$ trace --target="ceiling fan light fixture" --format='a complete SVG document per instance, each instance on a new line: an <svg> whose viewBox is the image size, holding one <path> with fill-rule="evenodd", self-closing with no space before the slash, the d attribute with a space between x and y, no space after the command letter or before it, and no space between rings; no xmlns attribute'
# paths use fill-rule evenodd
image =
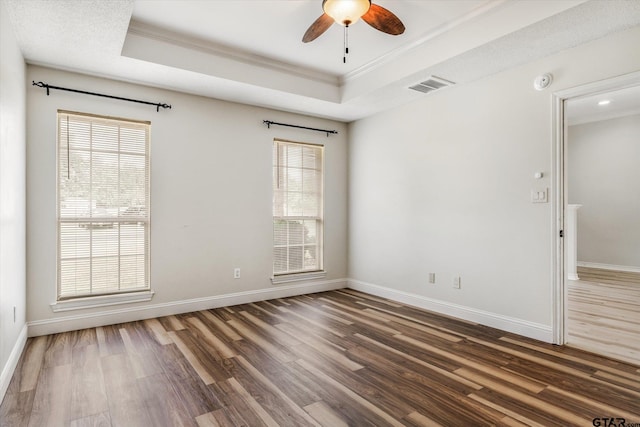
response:
<svg viewBox="0 0 640 427"><path fill-rule="evenodd" d="M323 0L323 10L328 15L338 24L346 26L351 25L356 22L365 14L366 14L371 6L371 0Z"/></svg>

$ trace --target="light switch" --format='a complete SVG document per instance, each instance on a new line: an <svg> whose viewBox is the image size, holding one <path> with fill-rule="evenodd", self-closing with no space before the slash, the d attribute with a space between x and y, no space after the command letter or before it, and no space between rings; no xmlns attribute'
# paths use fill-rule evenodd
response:
<svg viewBox="0 0 640 427"><path fill-rule="evenodd" d="M531 192L531 202L534 203L547 203L548 201L548 190L549 189L546 188L542 189L532 189Z"/></svg>

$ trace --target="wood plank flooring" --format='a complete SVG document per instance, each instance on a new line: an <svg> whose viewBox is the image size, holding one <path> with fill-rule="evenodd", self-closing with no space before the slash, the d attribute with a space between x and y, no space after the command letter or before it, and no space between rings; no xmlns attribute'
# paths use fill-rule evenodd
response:
<svg viewBox="0 0 640 427"><path fill-rule="evenodd" d="M609 270L578 267L579 281L567 281L568 292L567 309L568 316L566 341L569 345L640 365L640 273L626 272L618 272Z"/></svg>
<svg viewBox="0 0 640 427"><path fill-rule="evenodd" d="M350 290L340 290L97 328L29 339L0 410L0 426L27 426L331 426L591 426L596 417L620 417L631 423L640 423L640 366L624 363L568 347L558 347L475 324L461 321Z"/></svg>
<svg viewBox="0 0 640 427"><path fill-rule="evenodd" d="M640 272L620 271L606 269L586 267L577 267L577 270L580 280L604 284L614 284L619 285L626 284L631 285L636 287L640 287Z"/></svg>

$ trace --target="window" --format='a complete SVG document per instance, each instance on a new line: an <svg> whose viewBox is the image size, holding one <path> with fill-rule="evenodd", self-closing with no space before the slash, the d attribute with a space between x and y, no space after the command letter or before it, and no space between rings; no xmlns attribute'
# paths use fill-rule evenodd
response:
<svg viewBox="0 0 640 427"><path fill-rule="evenodd" d="M323 266L323 146L275 140L273 148L273 210L274 232L274 263L273 268L274 276L295 273L322 271Z"/></svg>
<svg viewBox="0 0 640 427"><path fill-rule="evenodd" d="M59 111L58 120L58 301L74 298L149 290L149 143L150 123L140 122Z"/></svg>

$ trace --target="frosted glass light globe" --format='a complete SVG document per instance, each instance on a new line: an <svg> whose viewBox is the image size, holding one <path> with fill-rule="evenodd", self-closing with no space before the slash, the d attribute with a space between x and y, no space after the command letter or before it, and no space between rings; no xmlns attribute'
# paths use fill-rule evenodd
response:
<svg viewBox="0 0 640 427"><path fill-rule="evenodd" d="M350 25L356 22L366 13L367 13L371 5L370 0L323 0L323 9L325 13L335 20L335 22L341 25Z"/></svg>

